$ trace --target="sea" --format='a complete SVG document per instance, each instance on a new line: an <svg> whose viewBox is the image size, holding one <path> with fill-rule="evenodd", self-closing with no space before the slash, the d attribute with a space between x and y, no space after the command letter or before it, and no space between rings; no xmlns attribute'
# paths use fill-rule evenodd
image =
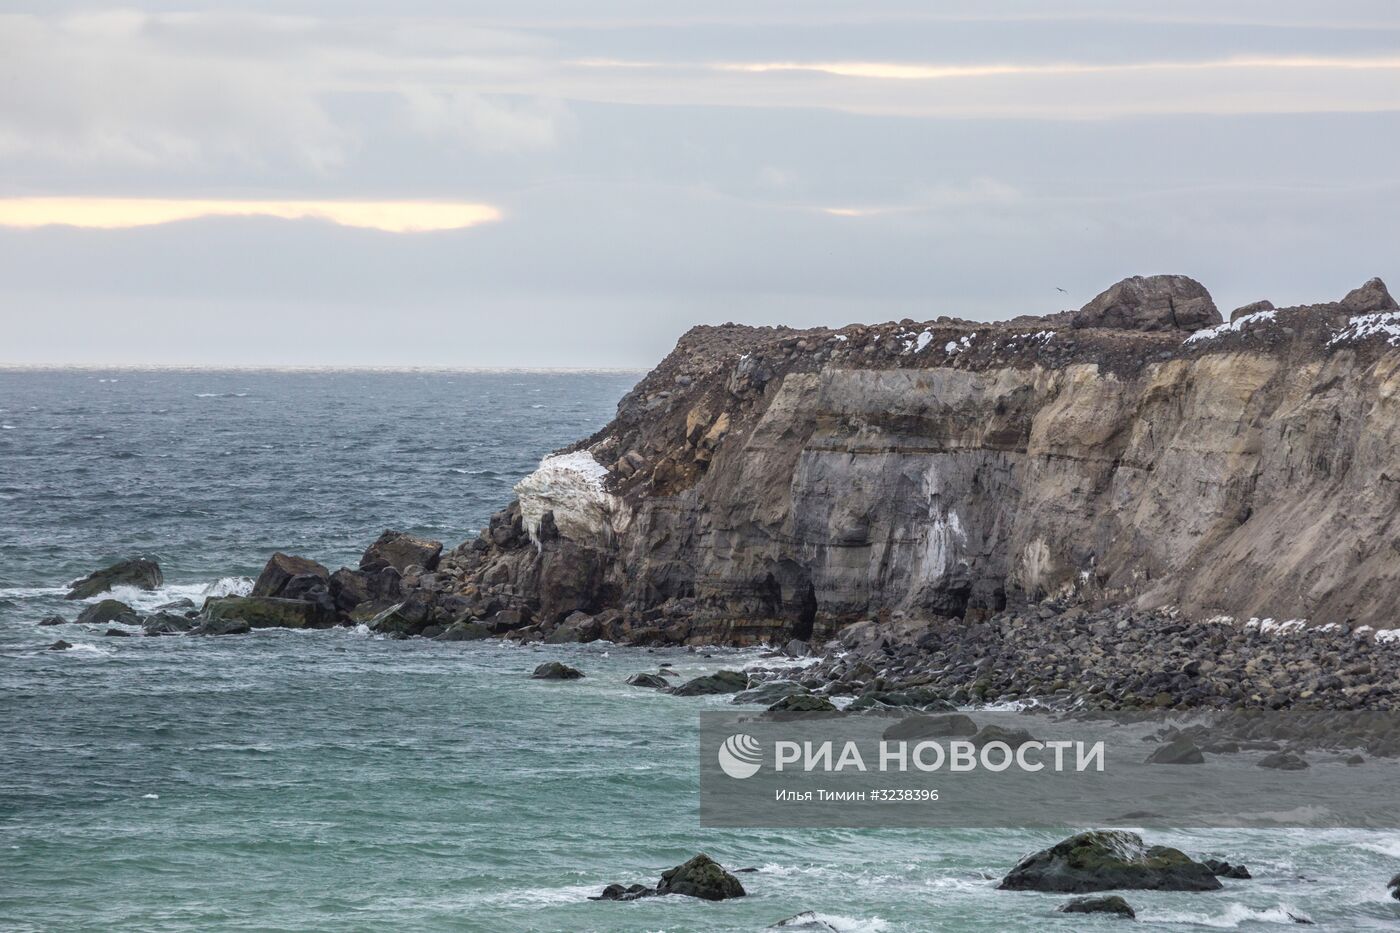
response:
<svg viewBox="0 0 1400 933"><path fill-rule="evenodd" d="M624 684L627 675L670 661L684 676L763 663L762 650L652 650L604 644L547 647L382 639L359 627L309 632L266 630L242 637L113 637L73 624L37 627L39 618L82 608L61 598L69 581L127 555L155 556L166 574L160 591L113 593L137 606L243 591L277 549L351 567L379 532L392 527L456 544L473 537L543 455L603 427L639 374L531 372L0 370L0 930L757 931L804 911L835 931L1019 931L1120 929L1125 920L1054 912L1064 895L997 891L997 882L1021 856L1086 826L1049 830L703 829L698 818L698 712L727 707L726 698L679 698ZM1310 919L1321 930L1400 928L1400 903L1387 897L1386 883L1400 868L1400 833L1331 830L1152 832L1147 840L1246 864L1255 877L1210 893L1125 892L1141 927L1169 930L1281 930ZM704 851L739 874L749 896L720 903L671 896L623 903L590 901L607 883L654 883L662 871ZM536 664L557 658L585 670L585 680L566 683L529 680ZM46 650L59 637L73 649Z"/></svg>

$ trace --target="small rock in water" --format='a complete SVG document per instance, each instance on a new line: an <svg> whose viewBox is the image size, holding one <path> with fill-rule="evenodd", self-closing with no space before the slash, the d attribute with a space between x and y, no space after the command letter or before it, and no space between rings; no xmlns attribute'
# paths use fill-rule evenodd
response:
<svg viewBox="0 0 1400 933"><path fill-rule="evenodd" d="M657 674L645 673L636 673L627 678L626 682L628 685L656 689L663 689L669 686L668 682L661 676Z"/></svg>
<svg viewBox="0 0 1400 933"><path fill-rule="evenodd" d="M590 896L589 900L629 901L657 895L657 891L653 888L640 884L625 886L618 884L609 884L598 896Z"/></svg>
<svg viewBox="0 0 1400 933"><path fill-rule="evenodd" d="M838 709L825 697L810 695L790 695L779 700L767 709L771 712L800 713L817 713L834 712Z"/></svg>
<svg viewBox="0 0 1400 933"><path fill-rule="evenodd" d="M583 678L584 674L577 669L556 661L551 661L538 666L531 675L532 679L572 680Z"/></svg>
<svg viewBox="0 0 1400 933"><path fill-rule="evenodd" d="M217 636L246 634L252 631L249 623L241 619L229 618L212 618L203 622L188 632L192 635L200 635Z"/></svg>
<svg viewBox="0 0 1400 933"><path fill-rule="evenodd" d="M748 685L747 675L734 670L722 670L713 674L700 676L670 690L675 696L695 696L734 693L744 690Z"/></svg>
<svg viewBox="0 0 1400 933"><path fill-rule="evenodd" d="M1204 763L1204 756L1191 737L1181 736L1172 741L1158 747L1146 758L1145 762L1151 764L1183 765Z"/></svg>
<svg viewBox="0 0 1400 933"><path fill-rule="evenodd" d="M107 637L130 637L131 633L121 629L113 628L108 628L103 634Z"/></svg>
<svg viewBox="0 0 1400 933"><path fill-rule="evenodd" d="M1400 901L1400 874L1395 874L1390 880L1387 885L1390 890L1392 899Z"/></svg>
<svg viewBox="0 0 1400 933"><path fill-rule="evenodd" d="M964 714L956 713L936 716L919 715L911 716L892 725L885 730L882 737L885 741L915 741L932 738L957 736L962 737L977 735L979 730L974 720Z"/></svg>
<svg viewBox="0 0 1400 933"><path fill-rule="evenodd" d="M1116 830L1083 832L1053 846L1022 858L998 886L1003 890L1029 890L1080 893L1116 889L1195 891L1219 890L1222 885L1208 867L1193 860L1177 849L1163 846L1147 846L1136 833Z"/></svg>
<svg viewBox="0 0 1400 933"><path fill-rule="evenodd" d="M65 640L59 639L50 645L47 650L52 650L54 651L71 649L73 645Z"/></svg>
<svg viewBox="0 0 1400 933"><path fill-rule="evenodd" d="M85 608L78 616L76 621L80 624L103 624L113 622L133 625L140 624L140 617L128 604L115 599L106 599Z"/></svg>
<svg viewBox="0 0 1400 933"><path fill-rule="evenodd" d="M50 615L40 620L36 625L43 626L47 626L67 624L67 620L62 616L58 615Z"/></svg>
<svg viewBox="0 0 1400 933"><path fill-rule="evenodd" d="M709 900L721 900L745 896L746 892L739 880L707 855L702 852L686 862L663 873L656 890L660 894L677 894Z"/></svg>
<svg viewBox="0 0 1400 933"><path fill-rule="evenodd" d="M1310 767L1307 761L1297 754L1287 750L1266 756L1257 763L1258 767L1289 771L1303 770Z"/></svg>
<svg viewBox="0 0 1400 933"><path fill-rule="evenodd" d="M1056 908L1057 912L1070 913L1105 913L1117 915L1130 919L1135 919L1136 915L1134 910L1121 896L1112 895L1108 896L1076 898Z"/></svg>
<svg viewBox="0 0 1400 933"><path fill-rule="evenodd" d="M119 585L127 585L146 590L156 590L163 582L163 575L156 561L144 558L127 559L94 572L87 577L75 582L64 598L69 600L84 599L106 592Z"/></svg>
<svg viewBox="0 0 1400 933"><path fill-rule="evenodd" d="M1215 859L1205 859L1201 862L1208 867L1216 876L1244 880L1252 879L1252 875L1244 865L1235 865L1223 860Z"/></svg>

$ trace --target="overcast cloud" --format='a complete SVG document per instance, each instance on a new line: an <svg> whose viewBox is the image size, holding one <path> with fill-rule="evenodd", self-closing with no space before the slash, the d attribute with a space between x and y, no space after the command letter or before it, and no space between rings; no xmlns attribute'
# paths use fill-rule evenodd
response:
<svg viewBox="0 0 1400 933"><path fill-rule="evenodd" d="M0 363L649 367L691 324L733 321L799 326L952 315L984 319L1075 307L1123 275L1178 271L1202 279L1224 310L1264 296L1285 304L1334 298L1373 274L1400 280L1400 8L1391 2L1112 2L601 3L464 3L351 1L218 4L185 1L100 9L86 3L7 3L0 18Z"/></svg>

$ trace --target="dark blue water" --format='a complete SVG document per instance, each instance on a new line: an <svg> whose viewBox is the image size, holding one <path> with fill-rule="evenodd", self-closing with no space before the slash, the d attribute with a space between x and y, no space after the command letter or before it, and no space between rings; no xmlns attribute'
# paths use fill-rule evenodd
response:
<svg viewBox="0 0 1400 933"><path fill-rule="evenodd" d="M139 553L158 557L169 581L158 593L119 592L140 605L242 588L274 549L292 550L334 566L350 562L386 526L457 542L472 536L543 454L600 428L636 377L619 375L311 373L0 373L0 930L759 930L798 911L816 910L839 930L1118 930L1122 922L1054 914L1060 896L996 891L996 881L1022 854L1063 834L1007 831L702 830L698 825L696 712L726 698L677 698L625 685L626 676L670 658L685 675L755 662L755 652L657 653L606 645L531 647L373 638L363 628L313 632L267 630L234 638L112 638L76 624L37 628L36 618L79 608L60 599L66 582L114 559ZM1389 929L1400 915L1383 884L1400 866L1400 836L1373 832L1155 833L1152 840L1248 863L1257 878L1210 894L1128 892L1144 927L1170 929L1291 930L1290 912L1314 918L1322 929ZM626 904L588 902L605 883L645 881L703 849L730 866L760 869L742 877L751 896L719 904L667 897ZM563 658L589 675L574 684L531 681L525 675L545 658ZM44 650L58 636L77 646L61 653Z"/></svg>

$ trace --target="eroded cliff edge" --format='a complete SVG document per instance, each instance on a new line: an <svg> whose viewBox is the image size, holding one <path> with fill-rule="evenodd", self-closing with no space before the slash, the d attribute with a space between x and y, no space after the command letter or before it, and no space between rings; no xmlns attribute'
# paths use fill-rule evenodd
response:
<svg viewBox="0 0 1400 933"><path fill-rule="evenodd" d="M847 623L893 615L974 617L1053 596L1092 605L1178 606L1188 617L1254 616L1391 629L1400 622L1400 313L1378 279L1334 303L1280 309L1261 301L1224 324L1204 288L1183 276L1125 279L1077 312L991 324L950 319L802 330L731 325L694 328L620 403L616 419L599 433L543 463L479 538L453 550L417 589L424 598L450 598L454 613L489 620L504 611L551 627L578 609L597 617L609 636L636 641L745 642L828 636Z"/></svg>

